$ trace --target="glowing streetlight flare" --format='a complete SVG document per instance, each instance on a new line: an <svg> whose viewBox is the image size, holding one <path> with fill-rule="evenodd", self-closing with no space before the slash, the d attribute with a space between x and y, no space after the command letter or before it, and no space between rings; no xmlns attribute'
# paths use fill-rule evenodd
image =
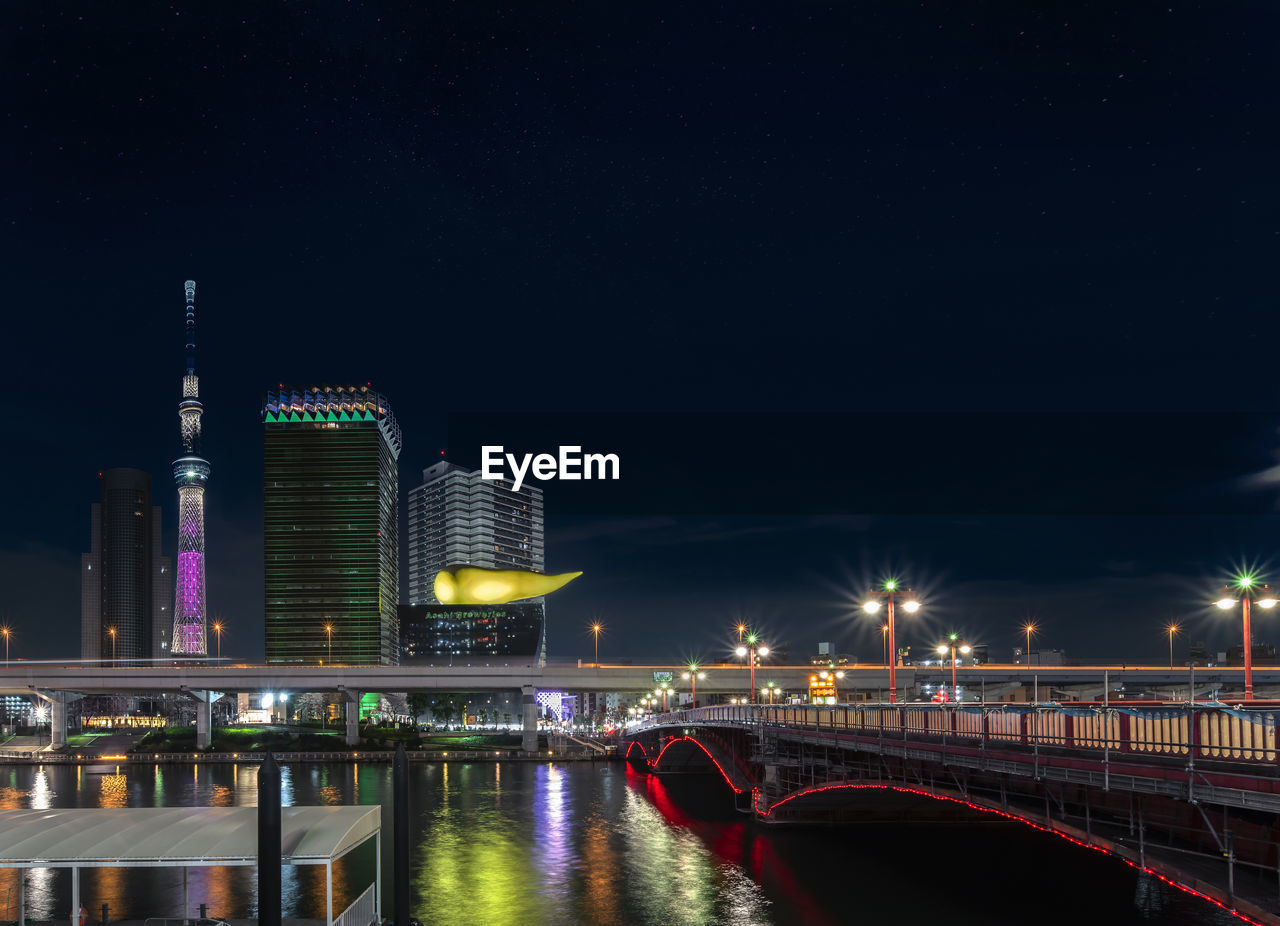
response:
<svg viewBox="0 0 1280 926"><path fill-rule="evenodd" d="M1253 701L1252 661L1251 605L1255 603L1268 611L1276 606L1277 600L1268 584L1261 582L1256 574L1251 572L1243 572L1235 577L1235 584L1224 587L1222 597L1214 603L1224 611L1233 608L1238 599L1242 604L1242 634L1244 665L1244 701Z"/></svg>
<svg viewBox="0 0 1280 926"><path fill-rule="evenodd" d="M600 623L593 623L591 626L591 631L594 636L594 665L598 665L598 651L599 637L603 628Z"/></svg>
<svg viewBox="0 0 1280 926"><path fill-rule="evenodd" d="M885 625L882 629L886 663L889 674L889 703L896 703L896 673L897 651L894 627L895 600L901 599L903 607L910 613L918 611L921 605L910 588L902 588L896 579L889 579L884 582L881 588L871 588L867 601L862 605L865 612L872 614L878 612L882 601L886 603L887 612Z"/></svg>

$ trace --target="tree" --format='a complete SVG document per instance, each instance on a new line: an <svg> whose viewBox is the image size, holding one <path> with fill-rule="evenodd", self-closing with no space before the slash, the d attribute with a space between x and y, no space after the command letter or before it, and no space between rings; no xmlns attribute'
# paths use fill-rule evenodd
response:
<svg viewBox="0 0 1280 926"><path fill-rule="evenodd" d="M429 695L424 692L415 692L409 694L407 698L408 711L412 716L414 726L416 729L420 717L430 709L431 704Z"/></svg>

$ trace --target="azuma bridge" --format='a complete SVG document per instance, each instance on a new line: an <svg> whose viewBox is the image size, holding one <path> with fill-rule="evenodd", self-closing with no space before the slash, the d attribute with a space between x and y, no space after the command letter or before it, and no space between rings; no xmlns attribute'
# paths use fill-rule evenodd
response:
<svg viewBox="0 0 1280 926"><path fill-rule="evenodd" d="M1233 911L1248 921L1280 924L1280 756L1275 735L1280 702L1239 704L1197 701L1012 704L871 704L836 706L719 706L659 715L627 729L619 748L635 768L660 776L703 772L719 776L732 792L738 809L764 823L855 820L884 815L887 806L900 816L933 800L995 815L1052 832L1083 847L1103 851Z"/></svg>

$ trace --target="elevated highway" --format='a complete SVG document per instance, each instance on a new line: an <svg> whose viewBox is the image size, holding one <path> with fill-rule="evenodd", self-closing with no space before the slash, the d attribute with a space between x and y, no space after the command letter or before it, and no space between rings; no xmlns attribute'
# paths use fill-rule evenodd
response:
<svg viewBox="0 0 1280 926"><path fill-rule="evenodd" d="M362 666L268 665L210 662L113 666L14 661L0 670L0 693L38 696L53 705L53 744L65 744L66 703L78 695L164 693L188 695L200 704L197 714L198 744L206 749L211 739L211 702L224 693L309 692L341 694L351 705L365 693L455 692L521 689L526 743L536 736L536 691L616 693L636 697L654 690L660 678L670 674L672 688L681 695L690 694L690 682L682 678L683 665L617 665L550 662L546 665ZM1051 667L1006 665L986 665L958 669L957 678L962 701L994 701L1011 696L1023 700L1075 700L1101 697L1104 687L1112 691L1155 692L1166 698L1185 698L1193 690L1197 699L1238 697L1243 685L1241 668L1198 669L1130 666ZM717 703L749 695L751 672L739 663L699 666L698 704ZM843 667L838 686L842 700L886 700L889 673L886 666ZM943 687L950 691L950 667L907 666L897 669L900 700L928 700ZM759 666L754 674L757 687L773 682L784 698L805 695L814 666ZM1255 668L1254 679L1258 697L1280 697L1280 667ZM346 732L350 743L358 742L358 716L349 708Z"/></svg>

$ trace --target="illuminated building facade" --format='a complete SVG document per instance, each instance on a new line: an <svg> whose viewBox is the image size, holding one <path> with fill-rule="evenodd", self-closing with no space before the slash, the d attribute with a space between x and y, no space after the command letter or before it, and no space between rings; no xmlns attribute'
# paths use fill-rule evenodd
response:
<svg viewBox="0 0 1280 926"><path fill-rule="evenodd" d="M171 623L172 579L169 558L162 556L161 509L152 504L152 476L138 469L118 468L100 473L101 501L92 505L90 552L81 555L81 658L87 660L116 660L122 663L169 656Z"/></svg>
<svg viewBox="0 0 1280 926"><path fill-rule="evenodd" d="M198 378L195 371L195 281L187 280L184 286L186 302L186 368L179 411L183 455L173 462L173 472L179 495L178 544L171 651L174 656L203 656L207 654L206 609L207 605L203 495L211 472L210 463L201 456L202 418L203 407L199 397Z"/></svg>
<svg viewBox="0 0 1280 926"><path fill-rule="evenodd" d="M512 569L545 572L543 495L540 489L523 486L516 492L508 480L484 480L480 471L469 471L462 467L442 461L424 470L422 484L410 491L408 501L409 558L408 599L411 605L439 604L432 585L438 572L447 567L466 565L496 569Z"/></svg>
<svg viewBox="0 0 1280 926"><path fill-rule="evenodd" d="M401 605L399 611L402 664L445 665L532 665L542 655L540 651L544 638L545 606L540 600L496 605Z"/></svg>
<svg viewBox="0 0 1280 926"><path fill-rule="evenodd" d="M282 387L267 394L262 413L264 429L264 509L266 660L273 664L330 662L350 665L395 664L399 662L398 581L398 457L401 447L400 430L385 398L367 386Z"/></svg>

